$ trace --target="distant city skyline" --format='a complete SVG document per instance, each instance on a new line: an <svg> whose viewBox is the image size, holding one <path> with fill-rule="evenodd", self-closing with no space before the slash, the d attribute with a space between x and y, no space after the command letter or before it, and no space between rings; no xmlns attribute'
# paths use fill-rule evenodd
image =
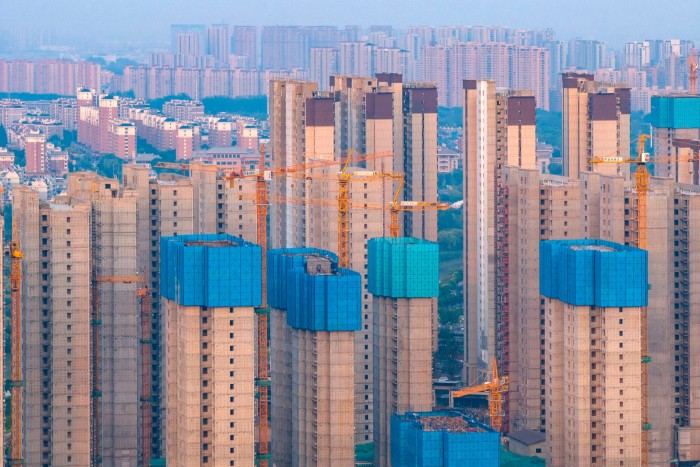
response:
<svg viewBox="0 0 700 467"><path fill-rule="evenodd" d="M226 23L240 25L333 25L358 24L363 26L386 24L399 28L415 25L501 25L510 27L534 29L552 27L561 39L579 36L604 40L614 47L620 47L624 42L652 38L700 39L690 15L678 14L685 8L689 11L695 6L692 0L676 0L673 7L660 8L660 2L649 0L626 0L618 1L590 0L583 9L577 4L546 0L495 0L490 2L446 0L436 0L429 5L415 0L371 2L367 0L329 4L320 0L300 0L294 3L265 0L249 4L219 0L202 0L196 4L182 0L163 2L152 0L122 0L118 8L102 0L28 0L5 2L0 20L0 29L18 30L30 28L55 32L59 38L65 37L131 41L168 42L170 24L185 23Z"/></svg>

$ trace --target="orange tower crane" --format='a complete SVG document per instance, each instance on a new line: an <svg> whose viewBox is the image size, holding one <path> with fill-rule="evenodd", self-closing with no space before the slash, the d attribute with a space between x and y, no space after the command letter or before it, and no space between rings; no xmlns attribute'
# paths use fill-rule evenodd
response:
<svg viewBox="0 0 700 467"><path fill-rule="evenodd" d="M270 459L269 445L270 440L268 414L269 404L269 390L270 384L268 354L268 319L270 310L267 304L267 218L269 205L268 196L268 185L265 175L265 147L263 144L260 148L260 156L256 178L257 241L262 250L261 266L262 272L261 306L256 308L258 339L258 350L256 386L258 391L258 466L267 467Z"/></svg>
<svg viewBox="0 0 700 467"><path fill-rule="evenodd" d="M404 212L434 210L445 210L450 209L450 205L447 203L434 202L416 201L399 201L398 199L405 182L401 179L393 200L390 206L390 238L398 238L400 229L399 218L399 213Z"/></svg>
<svg viewBox="0 0 700 467"><path fill-rule="evenodd" d="M689 91L690 95L696 95L697 87L697 76L698 64L696 60L696 55L694 50L690 52L690 56L688 61L689 69Z"/></svg>
<svg viewBox="0 0 700 467"><path fill-rule="evenodd" d="M503 410L503 393L509 390L509 376L499 376L496 359L494 358L492 362L491 374L491 380L480 385L473 386L456 390L450 391L450 407L453 407L455 398L463 397L485 391L489 393L489 405L490 419L492 428L500 432L502 431L504 413Z"/></svg>
<svg viewBox="0 0 700 467"><path fill-rule="evenodd" d="M647 198L650 176L647 165L650 160L649 155L645 150L645 145L648 135L642 134L638 139L637 158L626 159L617 157L609 157L591 160L591 164L637 164L635 175L637 198L637 222L638 238L637 247L647 250ZM642 466L649 466L649 431L651 427L648 417L648 365L651 360L648 349L648 314L645 306L641 312L641 339L642 372L641 377L642 391Z"/></svg>
<svg viewBox="0 0 700 467"><path fill-rule="evenodd" d="M141 465L146 466L150 466L152 437L151 416L152 407L151 368L152 334L151 299L151 290L145 285L137 291L137 295L140 299L141 343L141 400L141 443L142 461Z"/></svg>
<svg viewBox="0 0 700 467"><path fill-rule="evenodd" d="M9 253L11 265L10 281L11 295L11 378L9 382L11 397L11 440L9 465L23 465L22 438L22 392L23 378L22 371L21 338L22 315L21 306L21 281L22 277L21 264L23 257L20 247L16 221L13 227L13 238L9 246Z"/></svg>

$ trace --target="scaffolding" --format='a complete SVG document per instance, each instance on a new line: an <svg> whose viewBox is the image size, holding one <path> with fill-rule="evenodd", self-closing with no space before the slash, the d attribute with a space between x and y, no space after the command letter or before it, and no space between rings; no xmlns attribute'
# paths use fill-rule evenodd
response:
<svg viewBox="0 0 700 467"><path fill-rule="evenodd" d="M496 358L503 375L509 376L510 348L510 318L509 295L509 231L508 214L509 190L507 185L499 184L497 188L496 211L495 258L496 258L495 305L496 340L495 344ZM504 431L509 431L509 393L505 393L503 401L504 408L503 425Z"/></svg>
<svg viewBox="0 0 700 467"><path fill-rule="evenodd" d="M11 440L9 465L23 465L22 440L22 387L23 383L21 345L22 324L21 301L20 295L22 274L21 269L21 262L23 258L23 254L20 249L19 240L15 222L13 226L13 239L10 244L9 251L11 266L10 282L11 292L11 378L9 382L11 395Z"/></svg>

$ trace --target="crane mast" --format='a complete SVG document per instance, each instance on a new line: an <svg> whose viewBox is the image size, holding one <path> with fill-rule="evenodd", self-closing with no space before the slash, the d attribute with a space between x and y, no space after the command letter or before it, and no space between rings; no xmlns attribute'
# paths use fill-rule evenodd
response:
<svg viewBox="0 0 700 467"><path fill-rule="evenodd" d="M11 397L11 440L9 465L23 465L22 438L22 392L23 380L21 346L22 323L21 302L21 281L22 277L21 262L23 258L16 229L13 229L13 239L10 244L9 251L11 266L10 278L11 298L11 378L9 382Z"/></svg>

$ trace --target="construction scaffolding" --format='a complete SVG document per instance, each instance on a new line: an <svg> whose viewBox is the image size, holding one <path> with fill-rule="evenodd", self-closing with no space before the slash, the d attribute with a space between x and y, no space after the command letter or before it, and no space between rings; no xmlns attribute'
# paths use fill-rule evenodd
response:
<svg viewBox="0 0 700 467"><path fill-rule="evenodd" d="M507 185L501 184L497 187L496 209L495 258L496 275L495 286L495 310L496 336L495 346L497 363L503 375L509 376L510 348L510 315L509 292L509 228L508 215L509 189ZM505 393L503 403L504 407L503 414L503 428L504 432L509 432L509 398L509 394Z"/></svg>
<svg viewBox="0 0 700 467"><path fill-rule="evenodd" d="M21 280L22 276L21 265L23 255L20 250L19 239L16 230L16 222L13 222L13 239L9 247L9 252L11 264L10 282L11 296L11 378L9 382L11 395L11 440L9 465L23 465L22 444L22 370L21 337L22 333L21 292Z"/></svg>

